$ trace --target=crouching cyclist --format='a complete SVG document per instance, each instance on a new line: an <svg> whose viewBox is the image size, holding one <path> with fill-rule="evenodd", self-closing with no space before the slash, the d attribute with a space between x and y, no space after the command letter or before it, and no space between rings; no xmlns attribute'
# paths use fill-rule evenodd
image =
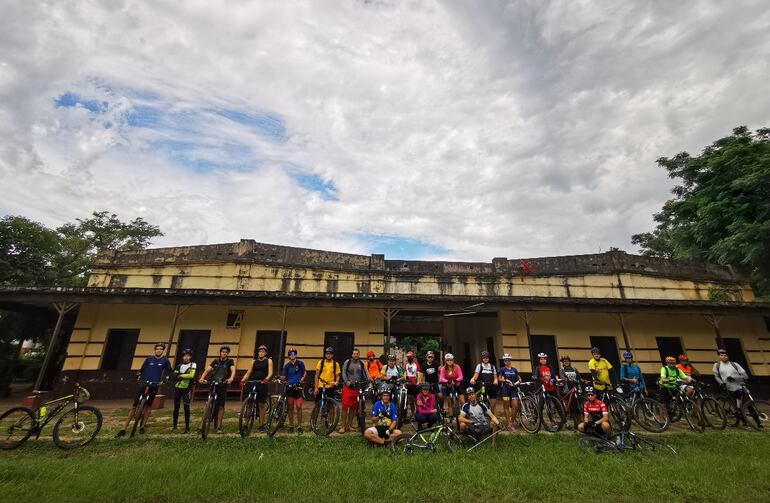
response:
<svg viewBox="0 0 770 503"><path fill-rule="evenodd" d="M578 426L578 430L582 433L599 435L600 436L606 436L610 431L610 426L607 405L602 401L597 399L596 393L593 387L585 387L585 396L586 400L583 407L584 415L584 420Z"/></svg>
<svg viewBox="0 0 770 503"><path fill-rule="evenodd" d="M501 428L499 421L492 411L483 404L478 402L475 387L469 387L466 389L467 401L462 407L458 419L461 431L478 437L488 435L492 433L492 425L497 428Z"/></svg>
<svg viewBox="0 0 770 503"><path fill-rule="evenodd" d="M397 410L395 404L390 401L391 396L390 391L386 390L381 393L380 400L374 404L372 412L373 426L364 431L364 437L375 446L387 445L392 449L391 439L395 438L401 435L401 431L397 429L398 423Z"/></svg>

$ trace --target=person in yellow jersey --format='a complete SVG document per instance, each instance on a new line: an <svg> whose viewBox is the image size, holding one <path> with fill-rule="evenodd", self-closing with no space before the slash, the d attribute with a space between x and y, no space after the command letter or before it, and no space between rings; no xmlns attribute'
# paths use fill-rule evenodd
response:
<svg viewBox="0 0 770 503"><path fill-rule="evenodd" d="M588 365L593 381L593 386L597 393L597 395L602 395L607 387L612 385L612 379L610 371L613 368L609 361L601 357L601 350L597 347L591 348L592 357L589 361Z"/></svg>
<svg viewBox="0 0 770 503"><path fill-rule="evenodd" d="M334 360L334 349L328 346L325 350L325 355L323 359L319 361L316 367L316 371L314 381L314 391L317 401L319 394L319 388L325 388L330 391L337 387L341 373L341 369L339 363Z"/></svg>

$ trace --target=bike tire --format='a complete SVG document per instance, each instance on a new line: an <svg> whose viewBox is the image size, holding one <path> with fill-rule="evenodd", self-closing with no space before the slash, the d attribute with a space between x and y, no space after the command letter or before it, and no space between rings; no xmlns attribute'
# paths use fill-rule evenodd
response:
<svg viewBox="0 0 770 503"><path fill-rule="evenodd" d="M610 423L613 428L620 431L624 431L628 429L630 418L630 413L626 404L622 399L614 398L609 400L608 409L610 419Z"/></svg>
<svg viewBox="0 0 770 503"><path fill-rule="evenodd" d="M102 426L103 421L103 417L100 410L94 407L85 405L78 407L78 409L73 408L63 414L53 428L53 442L58 447L67 450L85 446L93 440L98 434Z"/></svg>
<svg viewBox="0 0 770 503"><path fill-rule="evenodd" d="M541 424L541 417L539 408L536 401L532 397L526 396L520 400L519 409L517 418L521 427L528 433L535 434L540 430Z"/></svg>
<svg viewBox="0 0 770 503"><path fill-rule="evenodd" d="M635 401L632 412L634 420L644 429L650 432L659 433L666 431L670 424L668 412L665 406L659 401L649 398L640 398Z"/></svg>
<svg viewBox="0 0 770 503"><path fill-rule="evenodd" d="M255 411L256 407L253 399L247 398L242 405L239 417L239 431L242 438L247 438L251 433L253 429Z"/></svg>
<svg viewBox="0 0 770 503"><path fill-rule="evenodd" d="M9 450L17 448L27 441L33 432L36 423L32 409L24 407L14 407L4 412L0 417L0 449L5 450Z"/></svg>
<svg viewBox="0 0 770 503"><path fill-rule="evenodd" d="M215 409L214 403L209 401L205 406L203 415L202 419L201 430L201 439L206 440L208 436Z"/></svg>
<svg viewBox="0 0 770 503"><path fill-rule="evenodd" d="M361 400L358 404L356 410L356 415L358 423L357 427L362 435L366 428L365 400Z"/></svg>
<svg viewBox="0 0 770 503"><path fill-rule="evenodd" d="M752 428L758 431L762 431L767 432L770 428L770 402L763 400L751 400L743 403L741 407L741 415L744 421Z"/></svg>
<svg viewBox="0 0 770 503"><path fill-rule="evenodd" d="M723 397L719 399L719 402L726 415L727 426L733 427L737 427L741 422L741 414L737 406L735 399L731 397Z"/></svg>
<svg viewBox="0 0 770 503"><path fill-rule="evenodd" d="M546 395L541 412L541 421L544 429L549 432L554 433L560 431L563 427L566 420L563 407L558 399L550 395Z"/></svg>
<svg viewBox="0 0 770 503"><path fill-rule="evenodd" d="M308 381L302 388L302 393L303 399L307 401L311 401L315 399L314 389L314 385L312 381Z"/></svg>
<svg viewBox="0 0 770 503"><path fill-rule="evenodd" d="M678 400L674 399L671 404L669 411L669 419L672 424L680 421L683 416L682 407Z"/></svg>
<svg viewBox="0 0 770 503"><path fill-rule="evenodd" d="M716 430L724 430L727 425L727 416L724 410L718 401L713 398L707 397L702 399L701 404L701 414L705 421L706 426Z"/></svg>
<svg viewBox="0 0 770 503"><path fill-rule="evenodd" d="M676 455L677 451L671 446L665 442L645 436L631 433L627 433L627 442L629 438L633 441L633 446L634 450L638 450L644 452L649 452L662 453Z"/></svg>
<svg viewBox="0 0 770 503"><path fill-rule="evenodd" d="M700 410L694 402L689 400L685 402L683 415L692 430L699 433L703 433L705 430L705 420L702 416Z"/></svg>
<svg viewBox="0 0 770 503"><path fill-rule="evenodd" d="M147 399L143 396L140 400L136 407L134 412L133 425L131 429L130 437L134 437L138 429L143 422L144 414L144 407L145 409Z"/></svg>
<svg viewBox="0 0 770 503"><path fill-rule="evenodd" d="M316 403L311 413L310 423L311 429L317 436L327 436L334 431L339 420L340 411L338 403L334 400L327 398L322 411L320 402Z"/></svg>
<svg viewBox="0 0 770 503"><path fill-rule="evenodd" d="M285 400L279 398L275 405L273 406L270 414L268 418L267 434L272 438L282 426L284 421L284 416L286 412L286 405Z"/></svg>
<svg viewBox="0 0 770 503"><path fill-rule="evenodd" d="M578 445L581 450L587 453L598 454L620 454L620 449L612 442L610 440L593 435L581 435L578 440Z"/></svg>

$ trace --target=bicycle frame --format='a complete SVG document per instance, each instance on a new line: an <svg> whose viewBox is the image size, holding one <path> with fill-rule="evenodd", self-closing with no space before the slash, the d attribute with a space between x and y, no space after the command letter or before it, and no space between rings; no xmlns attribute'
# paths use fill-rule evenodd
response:
<svg viewBox="0 0 770 503"><path fill-rule="evenodd" d="M75 393L73 394L58 398L44 403L32 410L34 419L33 429L37 439L40 435L44 427L55 417L59 414L74 401L76 412L80 404L80 402ZM51 412L46 411L45 417L41 422L40 417L40 413L41 409L46 408L54 404L57 404ZM76 390L80 390L80 386L76 384Z"/></svg>

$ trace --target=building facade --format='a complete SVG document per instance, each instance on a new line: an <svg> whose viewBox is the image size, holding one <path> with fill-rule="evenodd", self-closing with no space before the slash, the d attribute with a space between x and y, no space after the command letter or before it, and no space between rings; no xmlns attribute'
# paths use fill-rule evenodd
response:
<svg viewBox="0 0 770 503"><path fill-rule="evenodd" d="M580 371L586 371L592 345L600 347L610 361L618 362L621 351L631 349L645 374L657 373L663 356L687 353L695 367L708 375L716 358L715 350L722 345L755 376L770 376L770 304L757 302L745 277L732 267L684 263L634 255L616 251L600 254L513 260L498 257L487 263L385 260L383 255L366 256L270 245L242 239L239 243L120 252L111 251L100 254L86 289L1 289L2 303L65 302L78 308L67 346L67 355L57 382L90 381L98 396L122 396L130 393L133 376L156 342L168 343L172 359L185 347L192 347L200 364L217 356L220 345L228 345L240 372L250 367L257 345L268 344L272 357L280 363L289 347L297 348L302 359L314 365L326 346L334 346L341 362L355 347L381 355L390 351L400 336L423 336L439 338L442 352L452 352L466 369L480 361L480 351L488 350L497 359L510 352L519 370L530 371L532 355L544 350L554 361L568 353Z"/></svg>

